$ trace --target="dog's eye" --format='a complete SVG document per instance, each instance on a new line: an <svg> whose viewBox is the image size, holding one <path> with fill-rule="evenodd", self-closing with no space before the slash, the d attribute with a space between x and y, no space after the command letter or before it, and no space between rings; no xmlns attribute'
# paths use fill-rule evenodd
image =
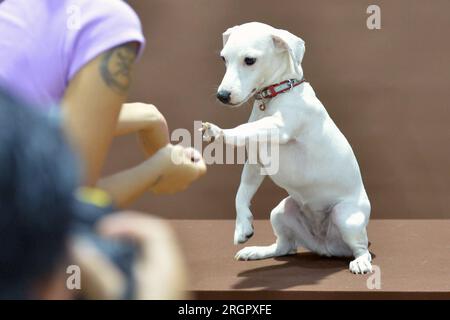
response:
<svg viewBox="0 0 450 320"><path fill-rule="evenodd" d="M249 66L253 65L254 63L255 65L256 59L257 58L254 58L246 57L244 60L245 64Z"/></svg>
<svg viewBox="0 0 450 320"><path fill-rule="evenodd" d="M222 62L226 62L226 60L224 56L221 56L221 59L224 61Z"/></svg>

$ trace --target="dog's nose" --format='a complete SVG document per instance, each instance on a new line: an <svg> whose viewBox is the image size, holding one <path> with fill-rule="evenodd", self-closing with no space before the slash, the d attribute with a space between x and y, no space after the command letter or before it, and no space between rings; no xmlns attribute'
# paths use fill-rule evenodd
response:
<svg viewBox="0 0 450 320"><path fill-rule="evenodd" d="M218 92L217 95L218 100L225 104L230 102L231 93L230 91L222 90Z"/></svg>

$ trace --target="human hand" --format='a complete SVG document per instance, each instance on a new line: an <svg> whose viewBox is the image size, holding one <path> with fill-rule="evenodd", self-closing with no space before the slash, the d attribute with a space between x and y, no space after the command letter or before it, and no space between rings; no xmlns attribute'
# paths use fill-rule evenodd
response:
<svg viewBox="0 0 450 320"><path fill-rule="evenodd" d="M162 161L164 164L161 175L150 189L150 190L156 194L173 194L173 193L185 190L191 183L206 173L206 165L200 153L196 150L192 148L186 148L180 145L169 145L158 151L157 155L163 157Z"/></svg>
<svg viewBox="0 0 450 320"><path fill-rule="evenodd" d="M69 246L71 257L73 264L79 267L81 271L81 276L80 281L82 298L88 300L113 300L120 299L124 294L126 287L126 278L107 256L103 253L91 242L81 237L72 238Z"/></svg>
<svg viewBox="0 0 450 320"><path fill-rule="evenodd" d="M100 222L98 229L100 234L106 237L124 239L133 241L138 245L140 254L135 264L134 273L137 286L136 291L136 298L145 300L154 299L168 300L173 299L186 299L186 293L187 273L183 259L172 229L162 220L149 215L131 212L112 214L104 219Z"/></svg>

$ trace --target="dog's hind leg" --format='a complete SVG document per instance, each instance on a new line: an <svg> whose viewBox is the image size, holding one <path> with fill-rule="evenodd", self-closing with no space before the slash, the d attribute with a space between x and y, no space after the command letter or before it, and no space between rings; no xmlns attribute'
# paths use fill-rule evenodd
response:
<svg viewBox="0 0 450 320"><path fill-rule="evenodd" d="M350 262L349 268L352 273L360 273L362 274L372 272L371 257L370 253L368 250L368 239L366 229L369 217L369 209L363 211L359 206L345 203L342 203L335 206L332 211L332 221L334 225L339 231L343 241L351 250L355 259Z"/></svg>
<svg viewBox="0 0 450 320"><path fill-rule="evenodd" d="M298 206L290 196L281 201L279 205L272 210L271 215L271 223L277 239L275 243L269 246L259 246L247 247L241 250L236 254L235 258L239 260L254 260L263 259L291 254L295 254L297 250L299 234L301 232L302 226L299 220L299 210Z"/></svg>

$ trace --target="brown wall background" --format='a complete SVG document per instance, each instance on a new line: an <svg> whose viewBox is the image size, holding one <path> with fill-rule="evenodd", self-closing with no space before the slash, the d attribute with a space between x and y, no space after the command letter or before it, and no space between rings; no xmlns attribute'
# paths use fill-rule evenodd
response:
<svg viewBox="0 0 450 320"><path fill-rule="evenodd" d="M307 49L303 64L305 74L332 117L349 140L359 160L367 191L372 202L374 218L450 218L450 89L450 43L448 38L450 5L449 0L403 0L391 1L327 0L316 1L284 0L135 0L129 1L141 17L148 44L146 52L136 69L131 99L154 103L165 115L171 128L187 128L193 132L193 120L208 120L225 128L235 126L247 120L251 108L247 107L232 111L222 107L215 100L215 89L223 76L224 68L218 54L222 45L221 34L228 27L250 21L261 21L288 30L302 37L306 42ZM208 174L197 182L188 191L172 196L155 196L147 194L135 203L134 208L172 218L234 218L234 199L242 168L238 165L215 165L209 167ZM135 140L135 136L116 139L106 168L107 173L138 163L143 158ZM253 212L257 218L267 218L271 210L286 194L267 179L253 201ZM369 4L380 4L382 16L382 30L373 31L366 29L366 9Z"/></svg>

